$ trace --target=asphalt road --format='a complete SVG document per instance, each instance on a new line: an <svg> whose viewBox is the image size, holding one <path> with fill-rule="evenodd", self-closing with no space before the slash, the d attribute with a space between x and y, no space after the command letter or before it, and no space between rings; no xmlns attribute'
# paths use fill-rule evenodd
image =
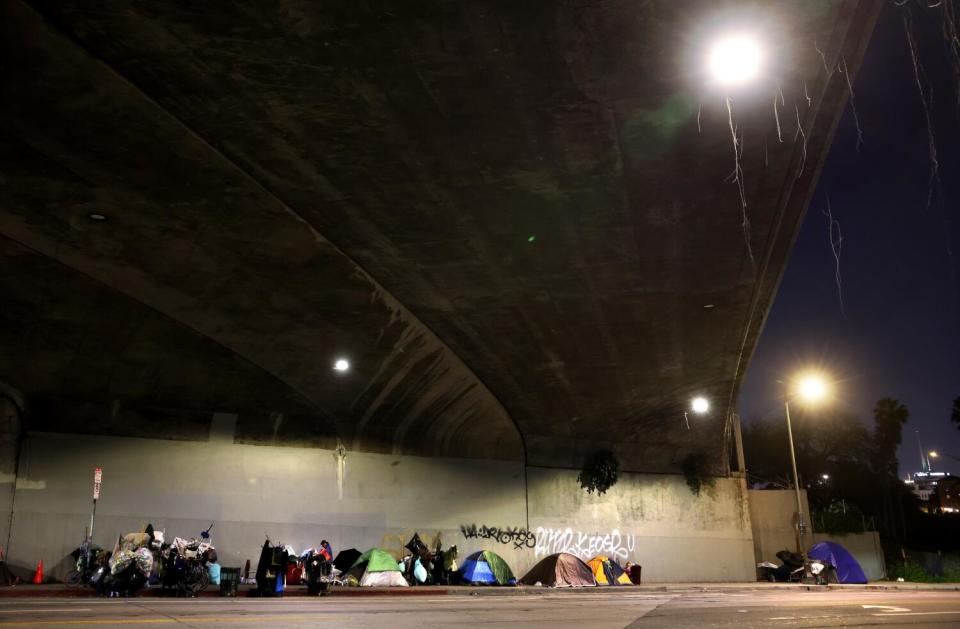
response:
<svg viewBox="0 0 960 629"><path fill-rule="evenodd" d="M253 599L74 599L28 599L0 601L0 627L153 627L164 625L203 627L455 627L478 625L490 627L698 627L799 627L868 626L903 627L919 625L926 627L960 627L960 592L811 591L741 591L714 592L612 593L566 591L524 596L458 596L347 598L257 600Z"/></svg>

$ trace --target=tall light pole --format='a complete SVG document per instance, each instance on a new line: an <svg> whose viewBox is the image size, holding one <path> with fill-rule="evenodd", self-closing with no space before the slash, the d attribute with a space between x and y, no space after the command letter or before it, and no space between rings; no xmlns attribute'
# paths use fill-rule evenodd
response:
<svg viewBox="0 0 960 629"><path fill-rule="evenodd" d="M796 538L797 552L806 559L805 546L804 540L806 528L803 511L801 492L797 467L789 404L791 396L812 403L820 401L827 395L828 389L826 381L820 376L816 374L809 374L803 376L792 383L794 387L794 391L787 390L784 397L785 416L787 425L796 502Z"/></svg>
<svg viewBox="0 0 960 629"><path fill-rule="evenodd" d="M789 399L784 399L786 422L787 424L794 486L796 497L797 519L795 534L797 552L804 556L804 547L803 540L805 529L801 496L796 461L789 406Z"/></svg>

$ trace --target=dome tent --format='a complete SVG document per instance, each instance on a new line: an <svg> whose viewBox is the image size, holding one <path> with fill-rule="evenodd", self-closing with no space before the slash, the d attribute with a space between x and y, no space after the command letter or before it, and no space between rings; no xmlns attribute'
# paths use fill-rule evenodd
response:
<svg viewBox="0 0 960 629"><path fill-rule="evenodd" d="M823 541L815 544L809 549L808 556L812 559L817 559L835 568L838 582L842 584L866 584L868 581L861 567L855 558L844 547L837 543L829 541Z"/></svg>
<svg viewBox="0 0 960 629"><path fill-rule="evenodd" d="M461 580L466 583L506 585L517 582L508 564L498 555L490 551L482 550L471 554L464 561L460 569Z"/></svg>
<svg viewBox="0 0 960 629"><path fill-rule="evenodd" d="M397 565L396 560L388 552L381 549L373 548L360 555L344 576L353 576L358 579L361 586L399 586L404 587L408 585Z"/></svg>
<svg viewBox="0 0 960 629"><path fill-rule="evenodd" d="M539 584L550 587L574 587L595 586L596 582L592 571L584 562L574 555L566 553L558 553L544 558L533 567L518 581L525 585L535 585Z"/></svg>

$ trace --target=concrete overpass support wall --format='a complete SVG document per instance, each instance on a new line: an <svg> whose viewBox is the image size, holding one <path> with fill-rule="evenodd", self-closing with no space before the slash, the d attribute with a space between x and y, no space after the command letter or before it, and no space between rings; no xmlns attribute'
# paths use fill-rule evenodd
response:
<svg viewBox="0 0 960 629"><path fill-rule="evenodd" d="M741 478L719 478L713 487L702 490L700 497L692 494L683 476L621 473L619 482L602 496L588 494L578 486L577 471L536 468L528 470L531 524L537 537L537 554L541 556L559 551L573 552L587 558L601 553L642 564L644 581L659 582L707 581L754 581L753 548L749 508L746 501L746 488Z"/></svg>
<svg viewBox="0 0 960 629"><path fill-rule="evenodd" d="M747 507L740 479L720 479L714 489L695 499L680 476L626 474L605 496L586 495L576 483L577 471L537 468L525 469L515 462L431 458L348 452L342 460L332 450L242 445L220 441L192 442L32 433L25 441L21 454L11 544L11 565L26 574L41 557L54 579L70 570L69 552L79 544L89 519L93 468L104 469L102 496L98 508L95 539L98 544L111 547L117 534L140 530L149 522L171 535L194 536L214 521L213 538L224 566L242 566L245 559L255 560L265 535L301 550L328 538L336 549L378 546L397 551L417 530L429 545L439 533L445 547L455 543L463 555L485 547L502 555L520 576L541 556L563 549L587 556L604 553L642 563L647 581L752 580L752 544Z"/></svg>
<svg viewBox="0 0 960 629"><path fill-rule="evenodd" d="M11 517L14 504L15 490L17 453L21 430L20 410L14 397L5 395L2 387L0 387L0 545L3 545L5 552L9 537Z"/></svg>

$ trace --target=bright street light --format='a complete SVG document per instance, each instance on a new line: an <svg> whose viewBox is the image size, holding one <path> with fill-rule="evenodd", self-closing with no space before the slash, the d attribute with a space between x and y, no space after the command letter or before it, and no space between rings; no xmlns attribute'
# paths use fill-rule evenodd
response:
<svg viewBox="0 0 960 629"><path fill-rule="evenodd" d="M709 403L707 399L703 397L695 397L692 401L692 410L697 414L705 414L709 409Z"/></svg>
<svg viewBox="0 0 960 629"><path fill-rule="evenodd" d="M349 362L345 359L342 358L335 361L334 370L340 372L344 372L349 370L350 366Z"/></svg>
<svg viewBox="0 0 960 629"><path fill-rule="evenodd" d="M829 480L830 478L829 474L822 474L821 477L824 480Z"/></svg>
<svg viewBox="0 0 960 629"><path fill-rule="evenodd" d="M936 458L939 456L937 452L935 451L930 451L927 455L931 458Z"/></svg>
<svg viewBox="0 0 960 629"><path fill-rule="evenodd" d="M723 85L740 85L748 82L756 78L760 71L762 63L761 47L755 39L747 35L737 34L725 37L714 43L708 54L708 66L710 73L714 80Z"/></svg>
<svg viewBox="0 0 960 629"><path fill-rule="evenodd" d="M806 374L796 381L796 396L806 402L811 403L819 402L827 396L829 388L825 379L820 374Z"/></svg>

